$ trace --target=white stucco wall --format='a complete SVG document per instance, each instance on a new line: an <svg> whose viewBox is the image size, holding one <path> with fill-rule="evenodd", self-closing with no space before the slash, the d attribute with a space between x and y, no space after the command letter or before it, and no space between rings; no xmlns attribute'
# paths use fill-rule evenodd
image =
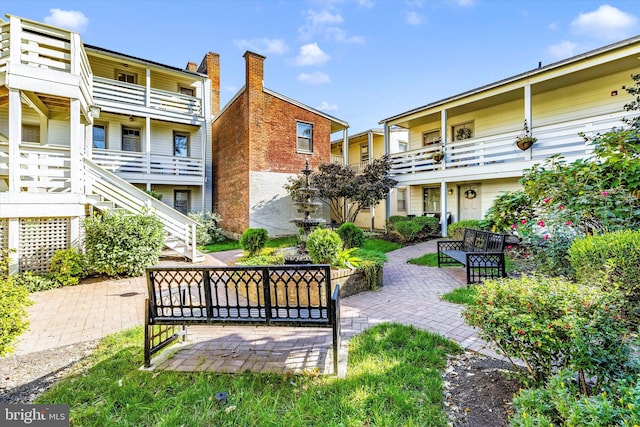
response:
<svg viewBox="0 0 640 427"><path fill-rule="evenodd" d="M289 221L296 217L302 217L293 208L291 199L283 186L288 183L288 178L296 175L292 174L269 172L250 172L249 181L249 200L250 212L249 227L254 228L263 228L267 230L270 236L298 235L298 228ZM313 217L324 218L329 224L329 210L324 205Z"/></svg>

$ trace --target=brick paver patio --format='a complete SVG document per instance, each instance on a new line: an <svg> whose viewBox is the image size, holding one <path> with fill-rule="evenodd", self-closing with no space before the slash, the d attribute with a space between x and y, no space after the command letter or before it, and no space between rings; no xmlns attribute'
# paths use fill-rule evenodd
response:
<svg viewBox="0 0 640 427"><path fill-rule="evenodd" d="M465 286L464 268L432 268L406 264L407 260L436 250L435 240L389 252L384 268L384 286L378 291L361 293L341 300L341 322L343 343L340 353L342 375L346 366L348 340L370 326L384 322L398 322L441 334L459 343L462 347L495 357L495 353L477 335L475 330L465 324L461 316L462 306L442 301L439 297L455 288ZM313 370L326 373L332 371L331 330L317 328L232 326L190 326L188 342L174 346L174 351L165 351L153 360L154 369L167 369L185 371L201 370L221 372L265 371L274 372ZM144 300L147 294L145 277L90 282L81 285L40 292L32 295L35 304L28 308L31 329L22 335L15 352L21 354L93 340L115 332L144 324ZM205 264L221 264L235 256L237 252L208 255Z"/></svg>

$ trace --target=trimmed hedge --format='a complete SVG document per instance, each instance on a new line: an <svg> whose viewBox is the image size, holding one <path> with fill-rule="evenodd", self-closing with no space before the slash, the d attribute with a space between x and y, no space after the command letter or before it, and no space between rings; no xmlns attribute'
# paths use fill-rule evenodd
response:
<svg viewBox="0 0 640 427"><path fill-rule="evenodd" d="M249 253L250 257L257 254L264 248L268 239L268 233L266 229L260 228L247 228L243 233L239 242L242 248Z"/></svg>
<svg viewBox="0 0 640 427"><path fill-rule="evenodd" d="M354 224L350 222L346 222L341 225L337 230L337 232L343 242L345 249L357 248L362 246L364 244L365 238L364 232Z"/></svg>
<svg viewBox="0 0 640 427"><path fill-rule="evenodd" d="M627 230L586 237L575 240L569 248L568 255L571 265L578 281L588 284L597 284L603 281L610 287L619 287L629 304L625 306L627 312L636 318L640 317L640 231Z"/></svg>

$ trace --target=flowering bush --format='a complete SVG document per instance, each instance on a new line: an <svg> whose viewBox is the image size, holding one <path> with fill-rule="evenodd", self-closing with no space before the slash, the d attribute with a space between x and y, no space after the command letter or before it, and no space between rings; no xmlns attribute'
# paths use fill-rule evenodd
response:
<svg viewBox="0 0 640 427"><path fill-rule="evenodd" d="M512 232L519 237L524 248L524 256L532 261L540 272L550 275L561 275L568 276L572 275L572 268L567 256L569 248L575 239L584 235L582 229L574 225L573 214L561 203L554 203L553 198L547 197L535 209L534 217L522 219L518 222L511 225Z"/></svg>
<svg viewBox="0 0 640 427"><path fill-rule="evenodd" d="M481 329L480 336L495 343L500 350L516 367L515 360L521 359L526 367L523 381L540 386L561 367L579 373L583 388L587 388L585 378L596 377L601 385L613 380L624 371L629 358L629 345L621 338L625 331L617 305L620 296L614 291L608 292L593 286L577 284L564 279L532 275L514 279L486 280L477 295L476 304L467 308L464 313L466 323Z"/></svg>

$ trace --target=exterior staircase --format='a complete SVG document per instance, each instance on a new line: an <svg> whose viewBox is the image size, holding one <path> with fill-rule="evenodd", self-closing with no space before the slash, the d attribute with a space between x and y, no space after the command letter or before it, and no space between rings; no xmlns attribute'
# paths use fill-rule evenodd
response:
<svg viewBox="0 0 640 427"><path fill-rule="evenodd" d="M179 253L193 262L204 262L204 255L196 250L196 228L197 222L175 210L112 173L102 168L85 156L83 160L86 180L85 185L86 200L89 205L102 211L118 209L134 214L150 213L156 216L163 224L165 231L165 246Z"/></svg>

